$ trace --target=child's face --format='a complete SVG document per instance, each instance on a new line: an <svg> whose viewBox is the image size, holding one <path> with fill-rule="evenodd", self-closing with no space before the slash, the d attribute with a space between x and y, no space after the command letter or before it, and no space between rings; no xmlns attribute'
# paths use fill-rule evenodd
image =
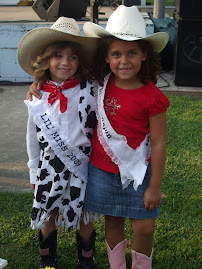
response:
<svg viewBox="0 0 202 269"><path fill-rule="evenodd" d="M61 50L57 50L59 51L54 56L50 57L49 65L49 69L51 77L51 80L58 83L61 83L71 77L77 72L79 60L78 61L78 56L73 53L71 48L69 47L66 48Z"/></svg>
<svg viewBox="0 0 202 269"><path fill-rule="evenodd" d="M116 85L120 87L131 88L135 88L140 82L137 76L140 70L142 64L143 63L141 62L146 60L146 53L143 53L143 52L140 48L137 42L133 41L114 40L111 44L110 44L107 56L105 58L107 63L109 63L111 71L115 76L114 80L115 80Z"/></svg>

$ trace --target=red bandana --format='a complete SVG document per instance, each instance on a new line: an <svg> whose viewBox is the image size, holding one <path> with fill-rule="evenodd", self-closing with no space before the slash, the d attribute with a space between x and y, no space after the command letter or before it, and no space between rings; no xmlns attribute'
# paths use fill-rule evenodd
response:
<svg viewBox="0 0 202 269"><path fill-rule="evenodd" d="M66 90L74 87L78 84L80 83L81 79L75 78L76 77L71 77L62 84L61 86L57 87L54 83L49 80L45 81L45 82L42 87L42 90L51 93L48 99L48 103L52 105L58 98L60 101L60 109L61 113L64 113L67 109L67 103L68 99L66 98L62 92L62 90Z"/></svg>

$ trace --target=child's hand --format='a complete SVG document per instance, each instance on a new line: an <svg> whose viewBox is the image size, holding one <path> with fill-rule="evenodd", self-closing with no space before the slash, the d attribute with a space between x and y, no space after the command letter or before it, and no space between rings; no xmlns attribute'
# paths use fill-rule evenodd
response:
<svg viewBox="0 0 202 269"><path fill-rule="evenodd" d="M31 187L34 192L35 189L35 184L31 184Z"/></svg>
<svg viewBox="0 0 202 269"><path fill-rule="evenodd" d="M149 186L146 190L144 194L144 200L145 208L149 210L153 210L155 208L159 205L160 205L161 201L161 191L160 187Z"/></svg>
<svg viewBox="0 0 202 269"><path fill-rule="evenodd" d="M37 82L33 82L30 87L29 90L26 95L26 99L32 101L32 96L33 94L36 98L41 99L42 95L40 91L41 85L40 86Z"/></svg>

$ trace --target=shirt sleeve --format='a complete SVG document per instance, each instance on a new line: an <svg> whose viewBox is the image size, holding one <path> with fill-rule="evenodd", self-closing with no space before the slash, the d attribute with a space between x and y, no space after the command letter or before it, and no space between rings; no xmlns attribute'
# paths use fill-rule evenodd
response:
<svg viewBox="0 0 202 269"><path fill-rule="evenodd" d="M37 135L36 126L34 122L33 117L29 114L27 126L27 133L26 137L27 147L27 152L29 160L27 163L30 173L30 183L32 184L36 184L37 172L40 156L40 147L39 143L37 139Z"/></svg>
<svg viewBox="0 0 202 269"><path fill-rule="evenodd" d="M150 117L160 113L166 112L168 107L170 106L170 103L166 95L164 95L159 89L159 92L153 97L152 97L148 103L148 116Z"/></svg>

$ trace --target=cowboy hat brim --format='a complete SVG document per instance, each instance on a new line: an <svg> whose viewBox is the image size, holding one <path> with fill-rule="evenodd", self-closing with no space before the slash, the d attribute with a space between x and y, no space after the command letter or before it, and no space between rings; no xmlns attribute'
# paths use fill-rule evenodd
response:
<svg viewBox="0 0 202 269"><path fill-rule="evenodd" d="M126 41L134 41L142 39L148 41L152 46L155 52L159 53L160 52L164 49L168 41L169 37L167 33L163 32L158 32L145 37L137 37L129 35L123 34L122 35L118 34L114 34L106 30L102 27L98 25L91 22L86 22L83 27L83 30L86 37L100 38L109 36L113 36L119 39Z"/></svg>
<svg viewBox="0 0 202 269"><path fill-rule="evenodd" d="M18 50L18 61L22 69L29 74L33 76L33 71L32 64L36 59L48 45L57 42L66 42L64 41L74 42L82 46L85 59L90 62L90 61L93 56L95 52L96 46L96 38L88 38L86 37L73 35L49 28L38 28L30 31L23 37L19 45Z"/></svg>

